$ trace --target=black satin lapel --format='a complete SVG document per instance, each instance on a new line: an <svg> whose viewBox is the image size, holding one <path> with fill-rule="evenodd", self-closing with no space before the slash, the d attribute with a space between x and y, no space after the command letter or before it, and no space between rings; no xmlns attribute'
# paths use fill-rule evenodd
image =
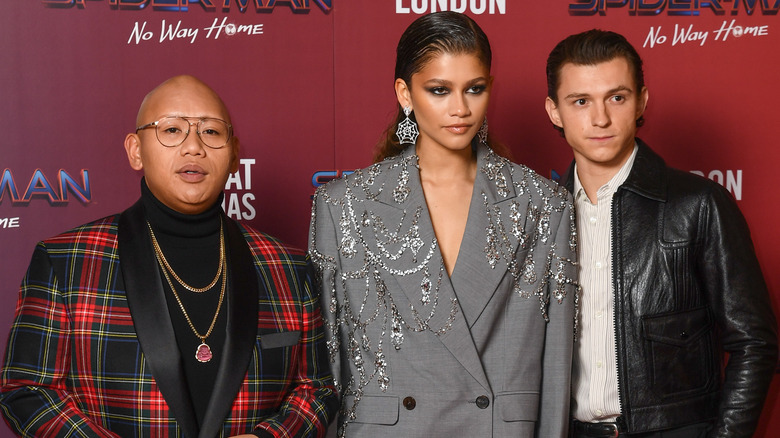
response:
<svg viewBox="0 0 780 438"><path fill-rule="evenodd" d="M268 293L260 290L253 257L240 229L236 223L223 216L228 247L229 289L227 296L227 329L224 352L217 375L214 390L201 429L200 437L209 438L217 436L225 419L229 414L237 393L244 380L256 341L257 331L258 297L260 292Z"/></svg>
<svg viewBox="0 0 780 438"><path fill-rule="evenodd" d="M138 202L121 214L119 221L118 246L121 269L129 308L140 345L152 374L163 396L186 437L196 437L198 428L187 385L184 379L184 371L169 314L162 283L153 254L153 249L148 234L142 202Z"/></svg>

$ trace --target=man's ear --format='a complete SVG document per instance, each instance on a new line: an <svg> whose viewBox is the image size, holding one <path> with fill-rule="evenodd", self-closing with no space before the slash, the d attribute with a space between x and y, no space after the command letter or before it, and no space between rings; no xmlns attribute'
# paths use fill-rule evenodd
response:
<svg viewBox="0 0 780 438"><path fill-rule="evenodd" d="M143 170L143 162L141 154L140 139L138 135L133 133L127 135L124 142L124 146L126 151L129 163L131 168L135 170Z"/></svg>
<svg viewBox="0 0 780 438"><path fill-rule="evenodd" d="M395 91L398 102L402 108L411 107L411 101L410 90L407 83L401 78L397 78L395 82Z"/></svg>
<svg viewBox="0 0 780 438"><path fill-rule="evenodd" d="M636 119L638 120L643 114L646 109L649 98L649 92L647 87L643 87L639 94L640 103L637 106L637 112Z"/></svg>
<svg viewBox="0 0 780 438"><path fill-rule="evenodd" d="M238 138L234 136L231 140L232 158L231 157L230 173L234 173L238 171L240 162L239 158L240 148L240 142Z"/></svg>
<svg viewBox="0 0 780 438"><path fill-rule="evenodd" d="M563 126L558 108L554 101L548 96L545 101L545 108L552 123L556 126L563 129Z"/></svg>

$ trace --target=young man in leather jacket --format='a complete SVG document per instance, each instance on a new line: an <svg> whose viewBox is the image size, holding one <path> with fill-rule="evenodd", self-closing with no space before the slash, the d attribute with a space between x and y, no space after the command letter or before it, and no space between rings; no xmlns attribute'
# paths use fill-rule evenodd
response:
<svg viewBox="0 0 780 438"><path fill-rule="evenodd" d="M575 345L572 395L572 437L632 436L651 437L750 437L754 432L777 360L776 321L746 223L731 195L719 185L702 177L670 168L636 135L649 95L643 79L641 58L624 37L613 32L593 30L568 37L554 48L547 60L548 95L545 106L552 122L572 147L575 160L568 173L566 186L574 196L577 215L581 291L579 336Z"/></svg>

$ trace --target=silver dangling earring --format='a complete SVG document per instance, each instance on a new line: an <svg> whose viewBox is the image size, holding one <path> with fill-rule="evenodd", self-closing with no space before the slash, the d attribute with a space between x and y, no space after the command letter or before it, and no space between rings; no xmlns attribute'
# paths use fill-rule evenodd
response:
<svg viewBox="0 0 780 438"><path fill-rule="evenodd" d="M481 126L477 134L479 141L483 144L487 146L488 144L488 124L487 117L485 117Z"/></svg>
<svg viewBox="0 0 780 438"><path fill-rule="evenodd" d="M412 111L409 106L404 106L403 111L406 117L403 121L398 124L396 135L398 137L400 144L415 144L419 133L416 122L412 121L409 117Z"/></svg>

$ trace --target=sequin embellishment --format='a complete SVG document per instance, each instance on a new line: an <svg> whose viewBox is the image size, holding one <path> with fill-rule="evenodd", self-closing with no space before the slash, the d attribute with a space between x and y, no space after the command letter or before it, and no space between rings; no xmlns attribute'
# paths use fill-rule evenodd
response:
<svg viewBox="0 0 780 438"><path fill-rule="evenodd" d="M439 336L450 330L457 318L462 318L458 300L442 294L441 286L446 271L435 236L421 234L420 222L427 209L413 201L412 191L421 189L410 185L410 172L418 172L417 155L396 156L349 175L334 186L330 184L317 190L313 209L309 252L318 272L322 294L327 307L325 322L330 361L350 368L350 373L334 376L342 401L339 436L343 437L348 424L356 419L356 409L368 385L377 385L382 392L387 391L392 383L392 376L388 367L388 354L402 354L407 336L427 331ZM569 212L569 220L573 223L573 209L565 189L540 177L525 166L515 165L488 150L478 169L496 188L489 194L484 186L479 194L488 225L485 231L485 269L506 269L512 276L513 292L524 298L538 297L541 317L548 321L547 311L551 299L561 302L567 295L567 288L576 290L576 282L568 275L574 262L558 255L555 245L547 244L552 237L551 220ZM318 245L318 232L335 233L337 245L334 251L324 251ZM335 230L317 228L318 212L327 215L328 208L337 220ZM374 213L373 203L392 205L396 214L380 216ZM569 231L568 253L576 248L576 233L573 227ZM400 290L395 282L403 280L407 286L413 281L414 297L409 295L410 290ZM386 282L392 282L392 292ZM525 254L519 261L515 256Z"/></svg>

